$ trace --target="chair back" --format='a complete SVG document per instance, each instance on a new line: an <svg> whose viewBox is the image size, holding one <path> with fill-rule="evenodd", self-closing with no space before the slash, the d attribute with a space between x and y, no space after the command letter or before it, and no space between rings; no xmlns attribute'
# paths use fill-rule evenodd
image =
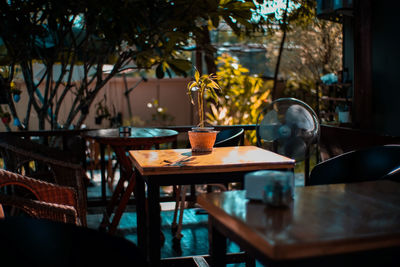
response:
<svg viewBox="0 0 400 267"><path fill-rule="evenodd" d="M56 185L35 179L19 174L0 169L0 214L0 218L5 216L4 212L1 208L1 204L10 207L8 215L18 215L19 211L32 217L48 219L68 223L72 223L81 225L82 222L78 219L78 200L74 188Z"/></svg>
<svg viewBox="0 0 400 267"><path fill-rule="evenodd" d="M346 183L368 181L383 179L394 179L398 177L396 169L400 168L400 145L386 145L384 146L377 146L351 151L329 159L316 165L311 172L307 185L314 185L340 183Z"/></svg>
<svg viewBox="0 0 400 267"><path fill-rule="evenodd" d="M134 266L147 266L145 259L138 247L130 241L124 238L118 236L114 236L89 228L46 220L37 219L26 217L8 217L0 221L0 235L3 239L0 243L0 253L3 265L6 267L8 262L13 263L7 265L14 266L96 266L100 265L109 266L124 266L127 262Z"/></svg>
<svg viewBox="0 0 400 267"><path fill-rule="evenodd" d="M324 161L328 159L342 154L348 152L374 146L379 146L391 144L400 144L400 137L385 135L377 133L372 131L342 127L335 126L331 125L321 125L321 131L319 143L319 149L320 153L321 161Z"/></svg>
<svg viewBox="0 0 400 267"><path fill-rule="evenodd" d="M0 205L0 219L3 219L5 217L3 208L1 204Z"/></svg>
<svg viewBox="0 0 400 267"><path fill-rule="evenodd" d="M74 188L77 194L78 202L78 214L84 226L86 226L86 212L87 206L86 197L86 187L84 183L86 178L85 172L82 166L76 163L73 156L67 152L63 151L40 144L27 139L24 139L10 135L4 134L0 136L0 155L3 160L4 168L9 171L22 174L32 178L38 179L55 184Z"/></svg>
<svg viewBox="0 0 400 267"><path fill-rule="evenodd" d="M220 131L217 135L214 147L220 147L235 146L239 145L239 144L244 133L244 129L242 128L231 128L233 129L228 129Z"/></svg>

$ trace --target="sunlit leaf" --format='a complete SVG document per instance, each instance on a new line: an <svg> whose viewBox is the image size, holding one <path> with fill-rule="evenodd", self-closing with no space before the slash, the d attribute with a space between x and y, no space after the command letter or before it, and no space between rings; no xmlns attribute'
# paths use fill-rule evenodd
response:
<svg viewBox="0 0 400 267"><path fill-rule="evenodd" d="M198 70L196 68L194 77L196 82L199 82L200 76L200 74Z"/></svg>

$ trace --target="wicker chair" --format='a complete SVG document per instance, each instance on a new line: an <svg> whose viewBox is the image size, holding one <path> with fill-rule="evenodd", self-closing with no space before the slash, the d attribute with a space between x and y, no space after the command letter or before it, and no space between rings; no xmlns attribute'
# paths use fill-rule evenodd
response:
<svg viewBox="0 0 400 267"><path fill-rule="evenodd" d="M10 135L0 135L0 155L3 159L4 163L4 169L27 176L38 179L61 186L65 186L74 188L76 192L76 210L82 226L87 226L86 216L87 204L87 198L85 182L86 176L84 169L72 155L66 152L37 143L30 140L20 138Z"/></svg>
<svg viewBox="0 0 400 267"><path fill-rule="evenodd" d="M32 217L52 220L67 223L72 223L78 225L82 225L77 215L77 199L75 189L68 187L60 186L21 175L1 169L0 170L0 188L2 193L0 193L0 207L4 205L6 211L6 207L10 207L10 211L12 212L16 209ZM2 217L7 216L7 212L2 213ZM26 198L27 195L31 196L34 199Z"/></svg>

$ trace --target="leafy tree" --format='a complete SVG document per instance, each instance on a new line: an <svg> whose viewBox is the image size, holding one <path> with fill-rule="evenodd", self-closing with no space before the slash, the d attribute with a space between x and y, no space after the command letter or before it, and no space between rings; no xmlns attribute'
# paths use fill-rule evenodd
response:
<svg viewBox="0 0 400 267"><path fill-rule="evenodd" d="M46 129L46 122L53 128L74 126L79 127L84 121L95 97L109 80L126 68L141 69L156 68L157 78L163 78L166 72L169 76L173 72L179 75L185 75L192 66L183 53L195 41L195 48L206 52L205 60L210 64L214 50L209 41L209 29L223 21L237 33L247 33L259 29L262 21L255 23L251 20L255 6L254 1L226 0L155 0L151 1L129 0L106 1L102 0L78 1L80 0L64 1L50 0L12 1L0 0L0 65L5 66L5 71L0 74L0 81L15 125L20 129L28 129L31 111L36 112L39 122L38 129ZM9 86L19 73L22 76L29 100L24 112L18 112ZM59 117L65 97L73 97L73 103L70 107L66 121L60 122ZM75 81L74 74L79 67L82 75ZM103 67L110 63L113 67L105 73ZM38 62L44 67L40 73L37 69Z"/></svg>
<svg viewBox="0 0 400 267"><path fill-rule="evenodd" d="M322 20L315 19L305 27L295 27L293 31L289 32L287 38L287 44L281 64L280 73L282 78L287 81L285 95L301 98L311 97L311 88L315 88L315 83L319 80L321 76L330 73L337 73L342 67L342 40L341 35L342 29L341 24ZM269 38L267 50L276 55L278 51L277 47L280 40L279 36ZM270 61L267 66L273 67L276 61ZM311 104L315 98L310 98L307 102Z"/></svg>
<svg viewBox="0 0 400 267"><path fill-rule="evenodd" d="M208 111L206 115L208 123L213 124L225 125L246 124L256 124L258 113L260 111L260 107L270 95L270 90L266 90L266 86L261 78L249 75L249 70L238 63L237 60L232 57L228 54L224 54L217 58L218 69L217 74L222 93L219 97L218 105L210 101L209 113ZM255 131L247 132L246 139L255 145Z"/></svg>
<svg viewBox="0 0 400 267"><path fill-rule="evenodd" d="M278 31L282 32L281 37L279 44L279 51L277 55L277 59L275 62L274 79L272 91L272 100L276 99L277 95L277 90L278 78L281 62L283 52L286 39L287 33L293 30L294 26L295 27L308 25L315 16L315 9L316 1L312 0L268 0L267 3L271 5L279 5L279 2L281 7L277 8L274 13L270 13L267 17L267 25L270 25L269 30L270 34L276 33Z"/></svg>

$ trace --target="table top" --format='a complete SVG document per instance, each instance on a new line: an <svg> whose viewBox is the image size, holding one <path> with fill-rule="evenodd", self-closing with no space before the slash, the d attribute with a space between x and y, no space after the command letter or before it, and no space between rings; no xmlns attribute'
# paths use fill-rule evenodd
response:
<svg viewBox="0 0 400 267"><path fill-rule="evenodd" d="M132 160L134 165L142 175L184 174L191 173L229 172L240 171L248 171L266 169L274 169L293 168L295 163L294 160L255 146L237 146L233 147L215 147L211 153L196 153L191 151L191 149L176 149L154 150L133 150L129 151Z"/></svg>
<svg viewBox="0 0 400 267"><path fill-rule="evenodd" d="M197 201L211 215L236 235L250 243L253 247L271 259L277 260L301 258L367 250L395 246L400 246L400 183L381 181L301 187L296 187L294 200L290 207L285 209L268 207L261 203L250 202L245 197L245 191L229 191L221 193L211 193L198 196Z"/></svg>
<svg viewBox="0 0 400 267"><path fill-rule="evenodd" d="M173 141L177 136L179 132L172 130L168 129L150 128L128 127L124 127L125 133L121 133L120 128L101 129L88 131L85 133L85 137L94 139L100 143L108 144L113 145L131 145L152 143L153 144L159 143L169 142Z"/></svg>

